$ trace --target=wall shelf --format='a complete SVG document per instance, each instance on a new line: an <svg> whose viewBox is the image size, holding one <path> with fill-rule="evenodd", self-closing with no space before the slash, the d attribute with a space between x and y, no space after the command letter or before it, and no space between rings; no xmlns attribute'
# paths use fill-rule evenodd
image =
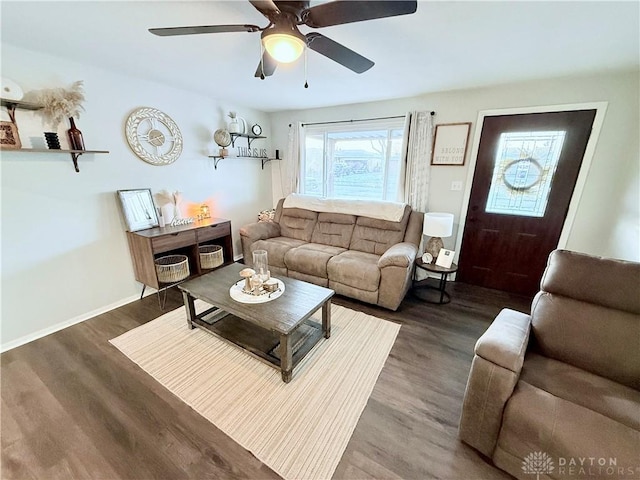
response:
<svg viewBox="0 0 640 480"><path fill-rule="evenodd" d="M237 138L247 138L248 148L251 148L251 144L253 140L258 139L263 139L268 137L249 134L231 133L230 132L231 139L231 146L235 148L235 142Z"/></svg>
<svg viewBox="0 0 640 480"><path fill-rule="evenodd" d="M109 151L99 150L79 150L57 149L50 149L26 148L16 149L4 148L0 148L0 151L5 152L28 153L47 153L51 154L62 153L66 153L70 154L73 161L74 167L76 172L79 172L79 169L77 161L80 155L87 153L94 154L103 154L110 153Z"/></svg>
<svg viewBox="0 0 640 480"><path fill-rule="evenodd" d="M82 154L89 153L93 154L98 153L109 153L109 151L99 150L84 150L62 149L19 148L21 149L7 148L0 148L1 151L12 152L41 153L66 153L70 154L73 162L75 171L79 174L78 159ZM0 105L6 107L11 120L15 125L15 109L32 110L40 110L44 108L42 105L36 103L0 98Z"/></svg>
<svg viewBox="0 0 640 480"><path fill-rule="evenodd" d="M269 162L275 160L282 160L279 158L255 157L233 156L211 156L207 156L214 159L214 169L217 170L217 166L220 161L226 158L239 159L257 159L261 160L262 170L264 170L264 166ZM260 137L263 138L265 137Z"/></svg>
<svg viewBox="0 0 640 480"><path fill-rule="evenodd" d="M31 102L29 102L0 98L0 105L8 108L9 109L14 110L17 108L27 110L39 110L43 108L42 105Z"/></svg>

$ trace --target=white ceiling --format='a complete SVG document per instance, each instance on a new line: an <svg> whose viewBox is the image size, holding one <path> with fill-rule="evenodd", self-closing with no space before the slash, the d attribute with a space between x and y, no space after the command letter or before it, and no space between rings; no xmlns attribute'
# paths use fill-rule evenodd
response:
<svg viewBox="0 0 640 480"><path fill-rule="evenodd" d="M317 30L376 62L371 70L359 75L310 50L308 57L308 89L304 89L305 76L303 59L289 66L279 66L275 74L264 81L253 77L260 57L260 33L232 33L159 38L146 31L152 27L247 23L265 26L268 21L247 1L194 1L14 2L1 0L2 42L169 84L267 111L308 108L412 96L437 91L484 86L538 78L640 68L640 1L619 2L567 1L563 2L519 1L487 2L419 1L417 14L324 28Z"/></svg>

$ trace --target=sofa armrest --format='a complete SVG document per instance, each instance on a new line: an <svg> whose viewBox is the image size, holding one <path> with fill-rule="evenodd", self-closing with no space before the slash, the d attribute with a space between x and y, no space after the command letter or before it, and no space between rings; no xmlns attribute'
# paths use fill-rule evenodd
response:
<svg viewBox="0 0 640 480"><path fill-rule="evenodd" d="M491 362L517 374L521 371L528 342L531 326L531 317L523 313L508 309L503 309L498 315L493 322L477 342L474 350L475 354Z"/></svg>
<svg viewBox="0 0 640 480"><path fill-rule="evenodd" d="M407 242L403 242L394 245L385 252L378 260L378 267L381 269L390 266L395 266L407 268L413 265L417 252L417 248L414 244Z"/></svg>
<svg viewBox="0 0 640 480"><path fill-rule="evenodd" d="M409 242L403 242L394 245L385 252L378 260L378 267L380 270L380 282L378 290L378 299L377 304L381 306L396 311L411 285L415 257L417 253L417 247L413 244Z"/></svg>
<svg viewBox="0 0 640 480"><path fill-rule="evenodd" d="M240 235L247 238L252 243L258 240L280 236L280 224L273 222L257 222L248 224L240 228Z"/></svg>
<svg viewBox="0 0 640 480"><path fill-rule="evenodd" d="M459 428L459 435L462 440L475 448L488 457L492 457L501 427L504 409L519 379L530 334L531 320L529 315L504 308L476 343L474 356L466 388Z"/></svg>

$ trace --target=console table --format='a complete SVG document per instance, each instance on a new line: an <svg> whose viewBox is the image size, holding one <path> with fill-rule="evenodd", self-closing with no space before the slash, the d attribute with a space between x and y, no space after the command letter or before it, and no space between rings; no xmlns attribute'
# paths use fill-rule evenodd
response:
<svg viewBox="0 0 640 480"><path fill-rule="evenodd" d="M159 227L133 232L127 232L127 237L135 274L136 280L143 284L141 299L147 286L160 290L175 285L159 283L156 271L155 259L162 256L176 254L185 255L188 259L190 274L190 278L194 278L210 271L202 268L200 261L199 246L206 245L218 245L222 247L224 261L221 266L233 263L233 250L231 232L231 225L229 220L213 218L186 225Z"/></svg>

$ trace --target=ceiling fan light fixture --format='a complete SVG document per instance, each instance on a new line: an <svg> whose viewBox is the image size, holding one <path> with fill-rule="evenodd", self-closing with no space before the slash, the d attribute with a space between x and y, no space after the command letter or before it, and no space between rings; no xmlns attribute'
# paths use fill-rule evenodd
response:
<svg viewBox="0 0 640 480"><path fill-rule="evenodd" d="M263 36L262 41L265 48L272 58L281 63L289 63L293 62L299 58L304 50L306 43L304 39L289 33L279 33L275 32Z"/></svg>

